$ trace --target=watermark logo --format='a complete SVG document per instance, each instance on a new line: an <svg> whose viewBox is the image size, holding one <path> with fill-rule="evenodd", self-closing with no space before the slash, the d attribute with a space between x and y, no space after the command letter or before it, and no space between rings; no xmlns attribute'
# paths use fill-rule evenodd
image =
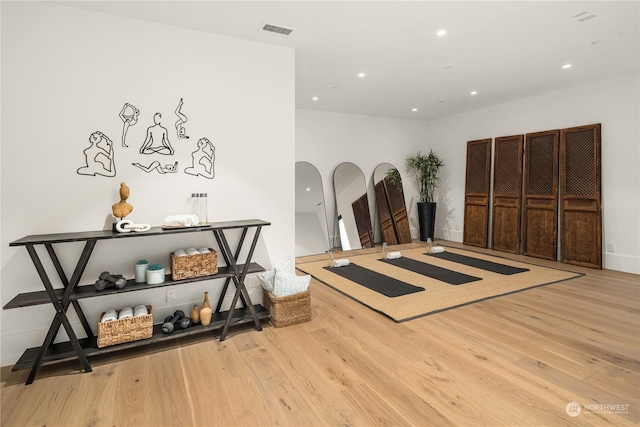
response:
<svg viewBox="0 0 640 427"><path fill-rule="evenodd" d="M585 413L604 414L628 414L630 405L628 404L595 404L581 405L575 401L571 401L565 406L566 413L571 417L577 417L583 410Z"/></svg>
<svg viewBox="0 0 640 427"><path fill-rule="evenodd" d="M574 401L572 401L567 404L565 409L567 414L571 417L577 417L581 412L581 408L580 404Z"/></svg>

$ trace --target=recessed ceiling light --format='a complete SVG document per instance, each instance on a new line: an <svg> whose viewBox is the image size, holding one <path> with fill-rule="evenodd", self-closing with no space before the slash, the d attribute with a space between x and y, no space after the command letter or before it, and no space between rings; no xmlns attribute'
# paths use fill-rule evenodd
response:
<svg viewBox="0 0 640 427"><path fill-rule="evenodd" d="M475 91L471 91L470 93L471 95L475 95L479 92Z"/></svg>
<svg viewBox="0 0 640 427"><path fill-rule="evenodd" d="M447 34L447 31L443 29L444 30L441 30L437 31L436 35L440 37L441 37Z"/></svg>
<svg viewBox="0 0 640 427"><path fill-rule="evenodd" d="M570 64L566 64L562 66L563 69L567 69L572 67L572 65Z"/></svg>
<svg viewBox="0 0 640 427"><path fill-rule="evenodd" d="M417 112L419 110L417 108L413 108L412 110L413 112Z"/></svg>
<svg viewBox="0 0 640 427"><path fill-rule="evenodd" d="M362 78L366 76L366 74L364 73L360 73L359 72L358 77Z"/></svg>
<svg viewBox="0 0 640 427"><path fill-rule="evenodd" d="M318 99L318 97L313 97L312 99L313 101L317 101Z"/></svg>
<svg viewBox="0 0 640 427"><path fill-rule="evenodd" d="M311 191L311 188L306 188L306 191Z"/></svg>

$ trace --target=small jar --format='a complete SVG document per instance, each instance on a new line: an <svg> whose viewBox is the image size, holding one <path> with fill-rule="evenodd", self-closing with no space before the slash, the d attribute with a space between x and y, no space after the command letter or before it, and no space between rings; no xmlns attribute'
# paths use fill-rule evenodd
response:
<svg viewBox="0 0 640 427"><path fill-rule="evenodd" d="M145 260L141 260L136 263L135 268L135 283L145 283L146 279L146 271L148 267L149 263L149 262Z"/></svg>
<svg viewBox="0 0 640 427"><path fill-rule="evenodd" d="M198 193L192 193L191 196L191 214L197 216L198 218L198 223L192 225L198 225L201 221L200 216L199 218L200 212L200 194Z"/></svg>

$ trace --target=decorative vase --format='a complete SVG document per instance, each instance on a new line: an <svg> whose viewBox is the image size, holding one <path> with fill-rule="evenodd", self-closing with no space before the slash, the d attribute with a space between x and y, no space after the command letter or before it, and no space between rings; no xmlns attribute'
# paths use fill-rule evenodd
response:
<svg viewBox="0 0 640 427"><path fill-rule="evenodd" d="M203 326L207 326L210 324L212 316L212 309L209 302L208 292L204 292L204 301L199 313L200 319L200 321Z"/></svg>
<svg viewBox="0 0 640 427"><path fill-rule="evenodd" d="M190 313L190 317L193 323L195 324L200 322L200 314L199 309L197 304L194 304L194 308L193 309Z"/></svg>
<svg viewBox="0 0 640 427"><path fill-rule="evenodd" d="M435 225L436 209L436 202L417 202L419 223L420 239L422 241L426 241L430 238L433 242L434 236Z"/></svg>
<svg viewBox="0 0 640 427"><path fill-rule="evenodd" d="M146 280L146 273L149 263L150 262L143 260L141 260L136 263L135 268L135 283L144 283ZM141 262L144 261L146 262Z"/></svg>
<svg viewBox="0 0 640 427"><path fill-rule="evenodd" d="M147 269L146 272L146 280L147 284L159 284L164 282L165 280L165 270L163 267L162 269L152 270Z"/></svg>

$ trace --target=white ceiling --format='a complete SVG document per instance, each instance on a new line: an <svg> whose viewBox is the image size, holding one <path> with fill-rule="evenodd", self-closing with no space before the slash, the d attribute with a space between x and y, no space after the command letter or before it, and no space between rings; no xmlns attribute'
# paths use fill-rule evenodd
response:
<svg viewBox="0 0 640 427"><path fill-rule="evenodd" d="M280 1L83 1L79 2L58 2L66 5L292 48L296 50L296 107L310 109L423 120L429 120L563 89L638 71L640 62L640 10L638 1L499 1ZM259 31L264 22L295 30L289 37ZM582 22L572 16L581 12L596 17ZM437 37L435 32L446 28L447 36ZM562 69L563 64L573 64L570 69ZM367 73L365 78L356 77L360 72Z"/></svg>

